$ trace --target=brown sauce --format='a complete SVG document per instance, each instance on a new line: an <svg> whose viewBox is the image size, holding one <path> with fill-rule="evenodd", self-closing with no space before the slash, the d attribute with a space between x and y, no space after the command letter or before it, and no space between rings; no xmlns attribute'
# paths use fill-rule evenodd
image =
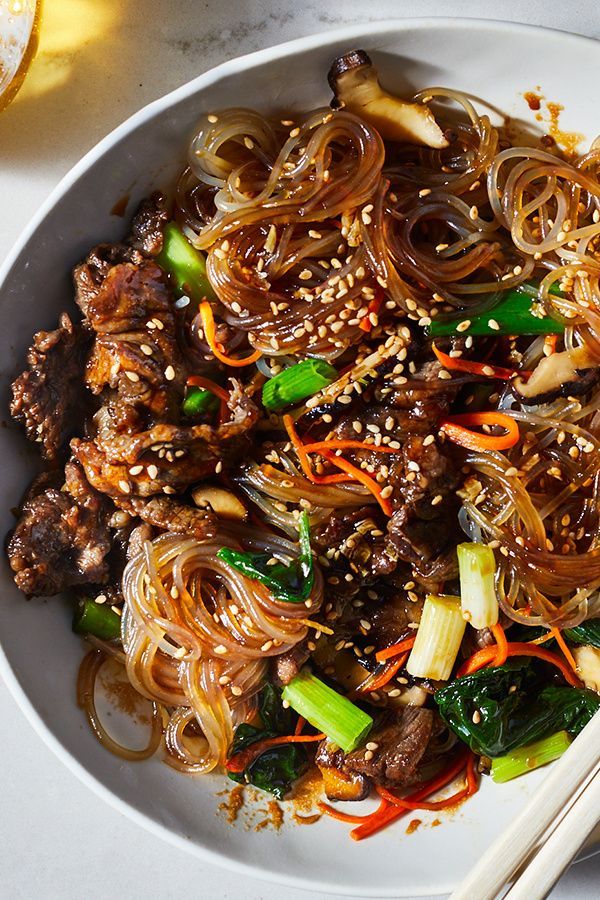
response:
<svg viewBox="0 0 600 900"><path fill-rule="evenodd" d="M406 829L405 834L409 835L416 831L420 826L422 824L422 820L416 818L411 820Z"/></svg>
<svg viewBox="0 0 600 900"><path fill-rule="evenodd" d="M523 96L528 105L531 110L539 110L541 107L541 102L542 96L532 91L528 91L523 94Z"/></svg>
<svg viewBox="0 0 600 900"><path fill-rule="evenodd" d="M240 811L244 804L244 787L240 785L227 792L227 799L219 805L219 809L225 812L228 823L233 824L237 819Z"/></svg>
<svg viewBox="0 0 600 900"><path fill-rule="evenodd" d="M126 193L120 198L116 202L110 210L110 214L120 217L124 217L126 212L127 207L130 199L130 194Z"/></svg>

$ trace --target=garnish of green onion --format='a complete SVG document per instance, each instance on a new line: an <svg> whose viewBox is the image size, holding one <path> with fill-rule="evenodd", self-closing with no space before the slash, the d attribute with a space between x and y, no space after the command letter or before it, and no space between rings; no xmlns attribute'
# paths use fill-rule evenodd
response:
<svg viewBox="0 0 600 900"><path fill-rule="evenodd" d="M187 295L199 303L205 298L214 298L215 294L207 277L205 256L192 245L175 222L171 221L165 227L163 231L163 247L156 260L159 266L171 276L178 292Z"/></svg>
<svg viewBox="0 0 600 900"><path fill-rule="evenodd" d="M83 599L78 602L74 615L72 626L74 631L79 634L90 634L105 640L113 640L119 637L121 632L121 617L110 608L91 599Z"/></svg>
<svg viewBox="0 0 600 900"><path fill-rule="evenodd" d="M505 292L497 304L485 312L468 316L464 310L459 316L446 317L442 316L434 318L427 330L428 336L433 338L461 333L460 323L468 318L470 322L467 334L475 336L520 335L539 335L560 334L564 333L564 325L547 314L540 318L533 314L533 304L536 300L525 290L510 289ZM560 295L560 291L551 289L551 293Z"/></svg>
<svg viewBox="0 0 600 900"><path fill-rule="evenodd" d="M560 731L550 736L525 746L519 748L506 755L492 760L491 772L493 780L498 783L503 783L549 763L560 757L568 748L572 739L566 731Z"/></svg>
<svg viewBox="0 0 600 900"><path fill-rule="evenodd" d="M304 669L285 686L282 693L282 699L288 702L293 709L319 731L324 733L328 739L340 747L346 752L350 752L361 744L372 728L374 719L345 697L335 691L307 670Z"/></svg>
<svg viewBox="0 0 600 900"><path fill-rule="evenodd" d="M268 380L263 387L262 394L262 404L268 411L277 411L300 402L315 394L332 383L337 379L338 374L334 367L322 360L314 359L307 359L288 368Z"/></svg>
<svg viewBox="0 0 600 900"><path fill-rule="evenodd" d="M462 614L460 597L448 595L428 595L424 604L421 619L414 644L406 665L407 671L415 677L445 680L449 678L455 663L466 626L466 622Z"/></svg>
<svg viewBox="0 0 600 900"><path fill-rule="evenodd" d="M192 419L197 417L205 413L213 412L217 408L219 403L218 399L211 391L196 387L188 387L182 406L182 411L185 416Z"/></svg>
<svg viewBox="0 0 600 900"><path fill-rule="evenodd" d="M496 625L498 621L499 610L495 587L495 578L496 564L493 551L489 546L477 543L461 543L457 548L460 582L462 616L476 629L480 629Z"/></svg>

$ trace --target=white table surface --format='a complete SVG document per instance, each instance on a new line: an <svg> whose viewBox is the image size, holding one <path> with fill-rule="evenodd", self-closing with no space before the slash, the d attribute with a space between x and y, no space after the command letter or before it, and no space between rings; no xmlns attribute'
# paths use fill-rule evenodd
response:
<svg viewBox="0 0 600 900"><path fill-rule="evenodd" d="M167 0L47 0L40 51L23 90L12 107L0 114L0 260L25 224L62 175L107 132L140 107L225 59L302 35L360 21L403 16L449 15L493 18L541 24L600 38L600 7L597 0L483 0L445 0L340 0L330 5L318 0ZM69 900L178 898L185 895L218 900L274 900L281 896L281 888L206 865L139 828L92 794L57 760L31 728L0 681L0 900ZM552 895L553 900L590 900L599 896L600 856L572 867ZM308 893L285 888L286 900L304 900ZM582 89L597 90L597 86L582 84ZM315 900L325 900L326 895L312 894Z"/></svg>

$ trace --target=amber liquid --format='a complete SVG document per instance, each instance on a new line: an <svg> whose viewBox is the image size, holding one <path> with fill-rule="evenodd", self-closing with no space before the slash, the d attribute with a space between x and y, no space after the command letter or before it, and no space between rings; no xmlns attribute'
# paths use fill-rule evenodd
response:
<svg viewBox="0 0 600 900"><path fill-rule="evenodd" d="M42 0L0 0L0 111L6 107L14 98L22 85L38 47ZM11 33L11 26L17 17L27 15L31 17L33 11L33 21L28 38L21 46L14 38ZM6 67L15 68L7 60L18 58L18 65L9 81L2 85L7 75Z"/></svg>

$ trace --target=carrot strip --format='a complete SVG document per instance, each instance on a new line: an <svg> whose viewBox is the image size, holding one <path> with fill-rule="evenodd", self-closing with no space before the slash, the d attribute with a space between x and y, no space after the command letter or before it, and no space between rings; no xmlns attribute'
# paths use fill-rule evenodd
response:
<svg viewBox="0 0 600 900"><path fill-rule="evenodd" d="M416 634L405 639L382 650L378 651L375 655L378 662L383 662L401 653L411 649L414 644L416 639Z"/></svg>
<svg viewBox="0 0 600 900"><path fill-rule="evenodd" d="M336 474L321 476L314 473L311 468L310 463L305 447L297 433L293 419L291 415L287 414L283 416L283 423L291 442L295 449L303 471L307 478L315 484L327 484L345 482L353 480L342 474Z"/></svg>
<svg viewBox="0 0 600 900"><path fill-rule="evenodd" d="M558 645L566 659L569 665L577 676L577 664L571 651L565 641L560 629L554 627L550 629L550 633L555 639Z"/></svg>
<svg viewBox="0 0 600 900"><path fill-rule="evenodd" d="M405 798L399 798L390 791L383 787L377 786L376 789L379 795L393 805L409 810L437 810L446 809L454 806L474 793L477 788L477 777L475 767L475 755L471 754L467 763L465 786L461 789L447 798L437 801L429 802L420 800L412 801Z"/></svg>
<svg viewBox="0 0 600 900"><path fill-rule="evenodd" d="M490 628L491 630L497 645L497 654L494 662L494 666L500 666L505 663L508 655L508 645L503 627L500 623L498 623Z"/></svg>
<svg viewBox="0 0 600 900"><path fill-rule="evenodd" d="M380 805L374 813L363 815L348 814L336 809L329 804L322 801L317 802L318 808L324 813L337 820L354 824L360 824L365 822L388 806L388 801L382 798Z"/></svg>
<svg viewBox="0 0 600 900"><path fill-rule="evenodd" d="M387 664L382 673L372 679L368 679L359 690L359 693L371 692L380 689L388 683L402 666L406 663L409 654L405 653L396 660Z"/></svg>
<svg viewBox="0 0 600 900"><path fill-rule="evenodd" d="M298 721L297 721L294 734L297 735L295 736L300 735L306 723L306 719L301 716L299 716Z"/></svg>
<svg viewBox="0 0 600 900"><path fill-rule="evenodd" d="M230 397L229 393L223 388L211 380L202 376L196 375L192 375L187 380L187 385L200 387L206 390L208 390L225 403L229 401Z"/></svg>
<svg viewBox="0 0 600 900"><path fill-rule="evenodd" d="M378 314L382 304L384 296L383 291L377 290L375 295L368 305L367 309L367 313L361 320L359 326L360 329L366 332L371 332L373 325L370 316L372 313L376 315Z"/></svg>
<svg viewBox="0 0 600 900"><path fill-rule="evenodd" d="M392 516L393 510L391 504L387 498L382 497L382 490L377 482L363 471L346 460L342 457L339 457L326 451L322 451L321 455L331 463L345 472L353 476L354 479L366 486L376 499L384 513L388 518Z"/></svg>
<svg viewBox="0 0 600 900"><path fill-rule="evenodd" d="M306 452L320 452L324 450L333 452L337 450L350 449L367 450L376 452L391 453L399 453L399 449L377 444L345 439L343 440L332 440L320 441L303 445Z"/></svg>
<svg viewBox="0 0 600 900"><path fill-rule="evenodd" d="M532 374L528 371L510 369L470 360L464 359L460 357L452 357L447 354L436 347L435 343L432 343L432 349L439 362L447 369L488 377L500 380L509 380L517 374L522 375L527 375Z"/></svg>
<svg viewBox="0 0 600 900"><path fill-rule="evenodd" d="M214 318L212 309L208 301L202 301L199 309L205 336L211 351L215 357L223 363L232 367L243 367L252 364L262 357L261 351L256 350L248 356L242 359L233 358L226 355L219 344L216 339Z"/></svg>
<svg viewBox="0 0 600 900"><path fill-rule="evenodd" d="M245 750L243 750L228 759L225 766L228 771L236 773L243 772L252 761L264 752L272 747L289 743L305 743L323 740L327 735L320 733L315 735L287 735L270 738L255 743Z"/></svg>
<svg viewBox="0 0 600 900"><path fill-rule="evenodd" d="M568 683L576 687L581 687L581 682L559 656L551 651L542 648L532 643L512 642L507 642L507 656L532 656L544 660L559 669ZM494 661L498 653L498 647L492 646L478 651L466 661L457 672L457 678L475 672Z"/></svg>
<svg viewBox="0 0 600 900"><path fill-rule="evenodd" d="M361 840L380 830L393 821L407 814L408 810L402 807L391 805L372 814L367 821L350 832L350 836L356 841ZM424 799L447 785L465 768L468 750L466 751L444 771L427 782L418 790L407 796L405 800L409 802L413 802Z"/></svg>
<svg viewBox="0 0 600 900"><path fill-rule="evenodd" d="M450 440L459 445L468 449L477 451L494 450L505 450L516 445L520 436L518 424L511 416L495 411L488 411L462 414L450 417L441 423L440 428ZM480 426L485 424L502 426L507 433L499 436L484 434L470 430L467 426L471 425Z"/></svg>

